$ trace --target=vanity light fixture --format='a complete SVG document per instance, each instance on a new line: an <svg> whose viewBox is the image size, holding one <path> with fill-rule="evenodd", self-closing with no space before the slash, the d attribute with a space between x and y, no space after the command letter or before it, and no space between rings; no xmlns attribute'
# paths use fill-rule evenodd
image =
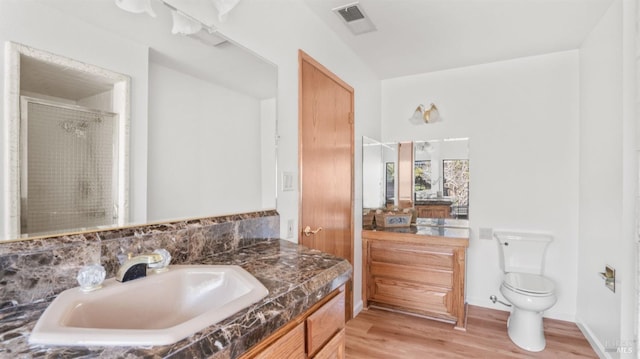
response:
<svg viewBox="0 0 640 359"><path fill-rule="evenodd" d="M171 32L174 34L178 34L191 36L208 45L215 46L227 42L227 39L219 35L214 27L209 26L177 9L166 1L162 0L164 5L171 9L173 24ZM115 4L121 9L133 13L146 13L152 17L156 17L156 13L151 6L151 0L114 0ZM210 0L217 13L220 21L224 21L228 13L238 4L240 0Z"/></svg>
<svg viewBox="0 0 640 359"><path fill-rule="evenodd" d="M218 17L221 22L225 20L228 13L238 4L240 0L211 0L218 13Z"/></svg>
<svg viewBox="0 0 640 359"><path fill-rule="evenodd" d="M139 13L146 13L150 16L155 18L156 14L151 6L151 0L115 0L115 4L121 9L129 12L138 14Z"/></svg>
<svg viewBox="0 0 640 359"><path fill-rule="evenodd" d="M440 116L439 111L435 104L431 103L430 107L427 109L425 109L425 106L421 104L417 107L413 115L409 119L410 122L415 125L426 123L438 122L442 120Z"/></svg>
<svg viewBox="0 0 640 359"><path fill-rule="evenodd" d="M174 34L191 35L199 32L203 27L200 22L195 20L190 17L185 15L179 11L171 9L173 24L171 32Z"/></svg>

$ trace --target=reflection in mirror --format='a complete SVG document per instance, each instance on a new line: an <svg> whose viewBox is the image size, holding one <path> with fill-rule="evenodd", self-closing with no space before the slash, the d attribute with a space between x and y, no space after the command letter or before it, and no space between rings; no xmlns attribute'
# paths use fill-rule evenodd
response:
<svg viewBox="0 0 640 359"><path fill-rule="evenodd" d="M396 178L397 163L398 159L398 144L385 144L373 139L363 136L363 208L383 208L387 206L393 207L397 205L396 200L397 183Z"/></svg>
<svg viewBox="0 0 640 359"><path fill-rule="evenodd" d="M8 133L5 150L9 158L4 171L7 191L3 217L6 238L15 238L22 235L34 235L90 227L121 225L128 219L128 144L130 80L128 76L12 42L7 42L5 47L7 64L5 73L8 90L5 96L6 111L5 128Z"/></svg>
<svg viewBox="0 0 640 359"><path fill-rule="evenodd" d="M434 218L447 218L468 219L469 193L469 176L468 139L450 139L413 142L414 152L414 167L413 182L414 204L418 213L418 217Z"/></svg>
<svg viewBox="0 0 640 359"><path fill-rule="evenodd" d="M153 8L158 17L127 13L118 8L112 0L68 0L62 1L34 0L26 2L0 2L0 41L17 43L85 65L109 70L130 79L130 141L119 140L120 145L128 145L129 149L115 160L129 175L129 180L119 180L129 187L129 193L112 211L120 216L113 224L88 222L57 228L37 229L39 235L104 227L147 223L247 212L275 208L276 114L277 67L234 43L221 34L207 32L193 36L171 35L172 18L170 9L159 3ZM10 165L8 159L13 151L4 140L0 153L4 157L1 199L3 208L18 208L16 188L7 174L20 172L17 164ZM12 223L3 217L0 221L0 239L29 238L29 231L11 230ZM18 89L19 94L36 97L42 102L65 97L57 93L35 94L27 89ZM81 88L82 77L65 79L69 89ZM4 116L3 137L7 139L16 134L7 132L9 116ZM80 103L76 104L107 113L118 113L110 108L93 108ZM25 65L22 76L34 74ZM116 176L99 172L98 177ZM5 104L10 93L4 92ZM4 81L11 81L6 73ZM58 69L57 74L67 71Z"/></svg>
<svg viewBox="0 0 640 359"><path fill-rule="evenodd" d="M363 136L363 207L365 212L372 210L401 210L408 207L414 210L418 218L446 218L469 219L469 169L468 138L421 141L414 141L394 143L385 143Z"/></svg>

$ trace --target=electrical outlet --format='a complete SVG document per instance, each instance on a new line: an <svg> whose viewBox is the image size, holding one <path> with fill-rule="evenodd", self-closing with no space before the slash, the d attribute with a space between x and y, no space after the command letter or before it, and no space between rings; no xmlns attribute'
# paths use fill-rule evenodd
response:
<svg viewBox="0 0 640 359"><path fill-rule="evenodd" d="M293 219L289 219L287 222L287 233L286 238L290 239L294 237L294 221Z"/></svg>
<svg viewBox="0 0 640 359"><path fill-rule="evenodd" d="M492 228L479 228L479 239L490 240L491 240L493 236L493 232Z"/></svg>

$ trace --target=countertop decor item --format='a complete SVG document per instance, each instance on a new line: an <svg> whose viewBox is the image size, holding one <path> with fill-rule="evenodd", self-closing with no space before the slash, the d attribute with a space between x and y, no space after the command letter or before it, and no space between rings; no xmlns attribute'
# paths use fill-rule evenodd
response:
<svg viewBox="0 0 640 359"><path fill-rule="evenodd" d="M375 213L375 219L376 227L392 228L395 227L410 227L412 218L412 213L408 212L384 212L382 213Z"/></svg>

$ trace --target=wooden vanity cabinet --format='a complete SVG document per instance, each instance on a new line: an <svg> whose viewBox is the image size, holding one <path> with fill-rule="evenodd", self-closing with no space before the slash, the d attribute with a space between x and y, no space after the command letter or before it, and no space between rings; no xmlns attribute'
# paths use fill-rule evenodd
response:
<svg viewBox="0 0 640 359"><path fill-rule="evenodd" d="M464 290L466 250L469 238L458 238L436 237L404 233L397 233L381 231L363 231L363 302L365 308L372 306L419 315L454 324L456 329L464 330L466 326L466 311Z"/></svg>
<svg viewBox="0 0 640 359"><path fill-rule="evenodd" d="M415 208L418 218L451 218L451 204L437 204L419 205L415 205Z"/></svg>
<svg viewBox="0 0 640 359"><path fill-rule="evenodd" d="M340 359L345 358L345 299L344 286L334 291L307 311L284 326L241 356L244 359L252 358L261 359L302 358L327 359L331 358Z"/></svg>

